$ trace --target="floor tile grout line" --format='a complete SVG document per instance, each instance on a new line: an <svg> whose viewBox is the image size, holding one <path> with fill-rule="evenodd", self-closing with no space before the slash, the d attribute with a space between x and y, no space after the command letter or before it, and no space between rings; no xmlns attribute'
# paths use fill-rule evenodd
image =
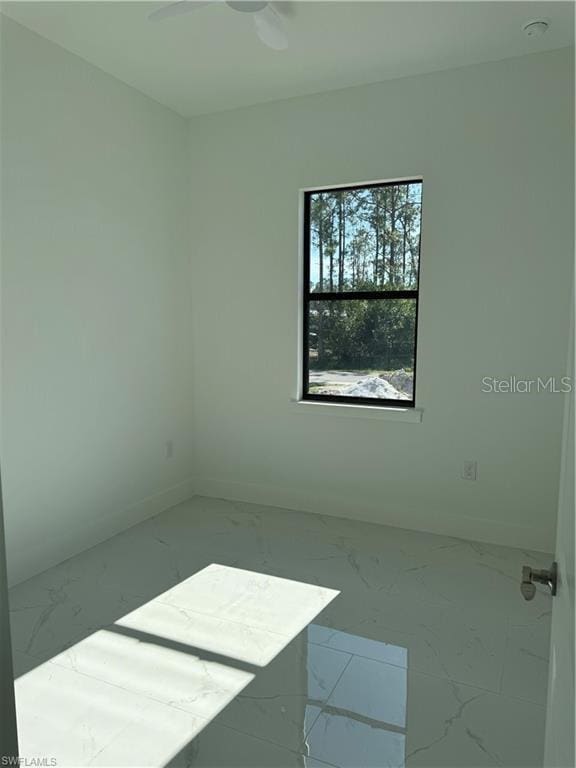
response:
<svg viewBox="0 0 576 768"><path fill-rule="evenodd" d="M407 735L407 727L398 725L389 721L379 720L355 711L337 706L328 702L323 705L321 714L325 713L330 716L339 717L359 722L372 728L376 728L387 731L398 733L402 735ZM316 706L320 706L320 702L313 702Z"/></svg>
<svg viewBox="0 0 576 768"><path fill-rule="evenodd" d="M84 640L92 637L95 633L104 629L107 625L102 625L95 628L91 628L90 633L86 635L84 631L79 635L77 640L75 635L72 640L68 641L61 647L50 653L53 654L45 658L43 653L36 652L32 652L29 650L23 650L17 646L12 638L12 646L13 650L42 663L47 663L57 656L69 650Z"/></svg>
<svg viewBox="0 0 576 768"><path fill-rule="evenodd" d="M475 690L479 692L483 695L497 696L504 700L515 701L533 705L534 707L544 708L545 704L524 697L514 696L475 685L469 683L465 683L442 676L435 675L417 670L412 670L412 673L458 686ZM44 664L53 664L61 668L76 672L85 676L113 686L134 694L144 696L167 706L171 706L199 717L203 718L203 715L197 715L189 710L184 710L176 705L166 703L166 702L146 694L141 694L119 685L99 677L82 672L71 667L55 661L55 656L42 662ZM349 654L350 658L327 697L326 704L334 691L344 673L355 656L359 658L364 658L374 661L368 657L363 657L358 654ZM377 662L382 664L387 665L387 662ZM402 667L394 667L400 669L407 669ZM240 695L240 691L234 698ZM280 653L287 649L285 647ZM338 650L331 648L329 650ZM260 669L264 671L265 667Z"/></svg>
<svg viewBox="0 0 576 768"><path fill-rule="evenodd" d="M244 510L235 506L236 503L257 507L264 510L261 514L265 517L270 517L270 509L273 515L282 518L288 513L304 516L307 520L325 519L334 525L351 522L364 527L370 527L371 530L361 534L352 532L347 528L345 533L338 533L339 536L347 536L356 540L363 541L367 538L373 541L373 535L376 531L384 536L388 535L391 530L397 535L408 535L408 539L424 535L438 540L442 540L453 546L466 546L475 545L486 548L489 554L490 547L499 550L511 550L518 552L540 555L550 555L538 551L469 539L396 526L362 520L354 520L341 516L295 510L285 507L272 507L263 504L248 502L237 502L217 496L204 496L200 494L196 494L188 500L180 503L183 505L193 500L204 501L213 501L228 504L240 515L251 515L250 510ZM310 529L316 532L326 530L327 523L323 522L321 527ZM439 549L435 546L424 554L428 554ZM217 514L227 515L231 512L222 512ZM293 526L299 531L300 527ZM159 517L162 513L153 517Z"/></svg>
<svg viewBox="0 0 576 768"><path fill-rule="evenodd" d="M352 655L353 656L378 663L383 664L401 669L408 670L408 665L395 664L394 662L384 661L364 654L351 651L347 651L340 648L336 648L330 645L313 641L308 641L308 644L313 645L335 651ZM381 642L385 644L385 641L371 641L374 642Z"/></svg>
<svg viewBox="0 0 576 768"><path fill-rule="evenodd" d="M505 662L508 646L511 625L512 620L507 618L505 634L506 638L502 666L499 677L499 683L497 689L488 688L478 684L467 682L444 675L440 675L427 671L413 670L421 674L440 679L444 679L457 684L467 686L498 695L502 694L511 699L515 700L524 701L536 704L542 703L531 698L505 694L502 689L502 683L505 670ZM24 650L16 643L13 645L15 650L43 663L50 661L56 656L99 631L114 624L121 619L117 619L116 622L101 625L96 628L92 628L89 635L80 634L76 642L72 641L70 645L66 644L63 649L56 650L53 656L44 659L44 654ZM194 610L186 609L171 603L161 603L184 611L190 610L190 613L194 613L237 625L246 628L264 632L283 639L289 638L289 636L278 632L231 619L218 617L216 615ZM388 661L384 661L360 654L353 654L367 659L392 666L400 666ZM347 652L324 644L312 641L307 641L312 644L345 653ZM123 594L136 598L143 597L134 594L123 591ZM334 627L325 627L325 625L317 625L322 626L329 630L334 630ZM282 650L288 645L292 638L290 638L284 646ZM147 602L155 601L158 598L153 598ZM129 611L125 616L133 611ZM310 622L307 626L314 623ZM138 610L139 606L134 610Z"/></svg>
<svg viewBox="0 0 576 768"><path fill-rule="evenodd" d="M459 686L472 689L482 693L501 697L506 700L520 701L526 703L533 704L536 706L542 706L541 702L522 697L509 695L504 693L499 690L494 690L474 683L464 682L445 675L439 675L429 672L425 672L419 669L411 668L409 664L405 667L388 662L378 660L355 653L350 655L370 661L374 661L380 664L406 670L408 674L415 674L436 680L442 681ZM341 650L339 649L334 649L329 646L321 646L334 650Z"/></svg>
<svg viewBox="0 0 576 768"><path fill-rule="evenodd" d="M167 605L180 610L187 611L212 618L218 620L234 624L258 631L269 633L278 637L293 639L293 636L289 635L262 627L232 619L222 617L215 614L209 613L195 609L189 609L183 606L159 600L157 601L163 605ZM337 594L329 603L321 608L317 615L318 615L329 606L332 601L338 597ZM310 620L297 634L305 630L313 620ZM328 587L318 587L325 589L332 589ZM158 599L153 597L149 602Z"/></svg>
<svg viewBox="0 0 576 768"><path fill-rule="evenodd" d="M350 653L350 657L341 672L331 689L325 698L325 701L311 724L304 734L304 740L307 738L315 724L318 719L322 713L324 706L328 704L330 698L334 692L334 691L340 682L344 674L348 668L354 657L354 655Z"/></svg>
<svg viewBox="0 0 576 768"><path fill-rule="evenodd" d="M377 663L405 670L409 673L413 673L438 680L441 680L458 685L475 689L487 693L495 695L500 695L500 691L487 688L475 683L466 682L458 680L446 675L438 674L429 671L425 672L417 668L410 668L410 665L402 666L391 662L387 662L357 653L353 653L352 655L369 661L373 661ZM326 646L318 643L311 643L317 645L321 645L332 650L341 650L339 649L334 649L330 646Z"/></svg>
<svg viewBox="0 0 576 768"><path fill-rule="evenodd" d="M473 689L483 694L500 697L505 700L521 701L522 702L532 704L535 706L542 706L540 702L536 702L525 698L513 696L475 684L460 681L449 677L437 675L431 673L413 669L410 673L419 675L436 680L440 680L460 687Z"/></svg>
<svg viewBox="0 0 576 768"><path fill-rule="evenodd" d="M329 650L353 656L400 669L406 669L408 673L413 673L437 680L443 681L460 686L473 689L489 695L500 696L504 699L522 702L532 704L536 706L543 706L542 702L523 697L510 695L505 693L500 690L495 690L481 686L477 684L466 682L442 675L438 675L430 672L425 672L419 669L404 667L364 656L361 654L356 654L316 643L309 643L314 645L327 648ZM74 647L77 643L68 646L57 652L47 660L15 648L14 650L18 651L42 663L59 663L53 660L58 656ZM92 633L93 634L98 631L105 630L108 625L104 625ZM286 650L287 646L284 646L282 650L269 663L273 662L279 654ZM92 635L88 635L77 642L81 642L85 639L89 639ZM58 666L70 669L67 665L58 664ZM347 667L351 660L348 660Z"/></svg>
<svg viewBox="0 0 576 768"><path fill-rule="evenodd" d="M482 690L486 690L491 693L494 693L498 695L502 694L501 685L499 690L494 691L489 688L484 688L473 683L462 682L458 680L454 680L450 677L441 675L435 675L429 672L420 671L419 674L429 675L432 677L437 677L441 679L446 679L454 682L459 685L463 685L478 688ZM509 698L527 701L532 701L532 703L539 703L529 699L525 699L521 697L507 696ZM30 655L34 658L40 658L34 655L36 654L31 654L27 651L21 651L20 652ZM156 519L161 518L163 513L159 513L159 514L149 519ZM460 544L464 545L467 544L466 540L461 540ZM250 514L249 510L240 512L242 514ZM93 547L85 551L90 551L95 548ZM137 528L139 524L133 527ZM380 662L383 663L391 663L389 662ZM144 524L148 521L143 521ZM84 553L80 553L79 557L80 556ZM250 625L244 625L247 626L252 626ZM233 621L228 619L226 620ZM281 509L279 512L281 513Z"/></svg>
<svg viewBox="0 0 576 768"><path fill-rule="evenodd" d="M134 612L155 601L163 605L179 610L208 617L218 621L232 624L256 631L267 633L279 638L292 640L294 636L245 622L190 608L170 602L162 601L158 596L149 599L144 603L129 611L122 616L110 622L103 623L96 628L86 627L83 629L90 629L92 634L105 628L116 624L127 616ZM14 649L22 653L39 658L27 650L20 648L14 639L12 641ZM123 594L135 599L145 599L145 596L123 590ZM336 595L324 606L320 610L317 615L324 611L338 595ZM298 634L306 629L313 622L313 618L299 630L296 634ZM317 587L323 589L334 589L329 587ZM316 587L319 585L310 585ZM85 635L86 638L91 635ZM63 651L57 651L58 654Z"/></svg>
<svg viewBox="0 0 576 768"><path fill-rule="evenodd" d="M467 682L461 682L454 680L444 670L444 674L435 674L431 672L417 670L413 670L410 664L410 672L414 671L417 675L435 679L433 680L442 681L442 687L446 683L452 683L454 687L458 686L464 689L470 688L491 696L496 696L499 698L493 700L493 705L497 708L506 709L506 701L514 701L525 702L533 706L533 712L534 718L539 717L539 712L536 712L536 708L543 709L542 704L532 699L508 695L504 693L505 678L506 670L511 667L505 665L509 655L513 662L516 658L517 644L514 638L511 640L513 630L511 626L517 620L515 616L518 611L514 611L514 619L511 614L507 616L506 620L501 622L502 626L499 629L499 633L504 633L503 651L495 654L496 658L496 665L488 664L492 669L500 675L493 675L499 678L497 689L486 688ZM172 708L172 709L184 712L191 717L197 718L199 722L206 723L205 727L213 721L221 727L234 731L247 737L273 744L281 749L291 752L298 749L302 749L304 745L300 742L300 747L293 746L287 747L274 741L269 741L260 737L233 726L228 726L224 723L220 723L222 710L210 720L204 716L192 713L187 709L183 709L177 705L173 705L149 695L135 692L121 685L114 684L107 680L103 680L99 677L93 676L94 679L106 685L110 685L137 696L143 700L142 706L146 706L147 701L154 702L159 706ZM406 668L389 661L384 661L360 654L355 654L321 643L308 641L309 646L319 646L326 649L331 652L342 653L346 653L349 657L337 680L331 687L328 694L328 700L334 693L347 669L355 656L392 667L396 667L402 669ZM305 738L316 725L324 707L320 706L320 710L314 718L311 725L307 729L302 727L305 723L300 723L300 718L290 718L298 728L297 737L304 731L306 731ZM263 627L255 627L252 625L226 618L222 620L239 625L258 631ZM36 659L40 662L40 656L36 656L28 651L18 651L32 659ZM280 638L286 638L287 636L272 630L263 630ZM240 694L235 694L232 700L227 706L231 706L238 696L241 696L246 687L240 691ZM107 626L103 624L95 628L92 628L91 634L100 630ZM179 579L174 583L165 591L168 591L181 583L182 579ZM291 578L290 573L284 574L278 573L279 578ZM207 614L201 611L193 611L193 613L201 614L207 616L213 616L213 614ZM294 637L290 637L283 650L294 640ZM65 667L70 671L82 675L83 673L76 670L70 670L70 667ZM149 602L153 601L157 598L142 598ZM253 568L255 567L251 564L247 566L238 566L245 568ZM139 536L139 541L145 542L144 536ZM421 683L425 688L426 684L422 679ZM502 639L502 634L500 634L499 643ZM57 662L53 662L57 666L61 666ZM48 625L48 632L52 628ZM92 677L92 675L85 675L85 677ZM478 671L483 671L481 666ZM527 708L527 711L532 712L532 710ZM314 583L313 586L321 586ZM179 606L172 606L178 609ZM384 634L387 630L384 627ZM46 661L42 661L41 663L47 663ZM520 712L523 708L518 708ZM293 740L297 743L297 738ZM162 574L161 569L158 573ZM514 656L511 655L514 650ZM484 698L484 701L490 701ZM374 593L371 594L373 599ZM272 576L277 574L269 574ZM48 663L52 660L48 659Z"/></svg>
<svg viewBox="0 0 576 768"><path fill-rule="evenodd" d="M167 514L187 504L193 506L194 502L211 501L223 502L231 505L234 512L241 516L253 514L248 510L239 509L229 500L209 496L205 497L195 494L188 499L142 520L103 540L98 542L54 565L39 574L35 574L29 578L14 584L12 588L18 587L45 573L52 568L60 567L111 541L117 537L126 535L142 526L152 523ZM384 536L388 536L390 531L395 533L400 532L410 538L424 535L444 540L455 546L470 545L470 540L422 531L359 520L353 520L354 524L375 529ZM283 519L286 513L301 515L310 520L327 518L328 522L336 525L342 521L351 522L348 518L308 512L281 507L273 507L273 513L277 513L278 519ZM346 537L358 542L373 541L373 531L360 534L347 528L346 531L333 534ZM545 553L514 547L510 547L484 542L472 542L484 547L508 550L541 556L550 553ZM326 529L326 522L320 527L313 526L310 530L315 534ZM290 523L288 527L300 533L301 527ZM230 512L217 512L212 514L225 517L231 514ZM438 547L425 550L424 555L437 551ZM266 512L262 514L266 517L270 518L270 512L268 507ZM267 505L255 504L259 509ZM250 505L250 501L242 503ZM205 517L206 512L202 510Z"/></svg>
<svg viewBox="0 0 576 768"><path fill-rule="evenodd" d="M297 756L311 757L310 755L306 755L300 750L288 747L276 741L273 741L264 737L250 733L239 728L225 723L217 723L218 726L247 737L255 739L266 744L272 745ZM313 758L326 765L330 768L339 768L333 764L317 758Z"/></svg>
<svg viewBox="0 0 576 768"><path fill-rule="evenodd" d="M524 702L533 704L537 706L542 706L542 702L529 698L507 694L502 691L502 682L504 671L504 662L499 676L500 680L497 690L473 683L463 681L444 675L435 674L431 672L426 672L419 669L414 669L409 670L409 666L405 667L388 662L381 661L361 654L351 654L367 660L401 669L406 669L414 673L438 680L443 680L461 686L478 690L488 694L501 696L505 699ZM82 637L54 653L54 656L45 659L41 656L37 656L27 651L23 651L15 645L13 649L43 663L52 663L57 656L69 650L84 640L88 639L97 632L104 630L115 623L111 624L105 624L95 629L88 635ZM338 652L350 654L349 652L338 649L323 644L307 641L311 644L329 649ZM262 629L227 619L225 620L252 629ZM288 636L277 633L271 630L263 630L281 638L286 639ZM278 653L282 653L294 638L293 636L289 641ZM194 613L201 613L201 615L212 616L211 614L207 614L196 611L191 611ZM277 657L275 656L269 664ZM327 627L329 630L334 628Z"/></svg>
<svg viewBox="0 0 576 768"><path fill-rule="evenodd" d="M216 723L221 727L225 727L231 730L287 750L295 754L303 754L273 740L264 738L224 723L218 720L225 708L231 705L252 681L252 680L234 696L232 700L210 720L204 716L176 704L159 699L147 693L137 692L113 682L102 678L59 663L53 660L45 662L74 673L110 686L128 693L156 703L191 715L205 722L207 727L212 723ZM354 654L348 654L350 657L326 698L326 703L339 683L341 678L352 660ZM320 710L310 726L303 735L303 741L307 737L316 721L324 709L320 706ZM253 679L257 678L256 674Z"/></svg>
<svg viewBox="0 0 576 768"><path fill-rule="evenodd" d="M241 691L221 710L211 719L206 718L205 716L184 708L173 703L169 703L148 694L136 692L112 682L60 664L51 660L47 662L61 669L65 669L87 678L92 679L138 697L187 714L197 718L205 724L203 730L213 723L219 726L251 738L270 744L294 754L298 754L306 756L302 751L298 752L276 741L264 738L221 722L218 718L227 706L233 703ZM325 704L327 704L331 696L354 657L356 654L350 654L350 658L327 697ZM316 717L310 726L303 735L303 743L306 739L324 710L322 706ZM497 695L505 700L513 697L508 697L504 695L486 691L492 695ZM533 704L543 710L544 707L525 700L519 699L527 703ZM194 738L200 737L202 731L200 731Z"/></svg>
<svg viewBox="0 0 576 768"><path fill-rule="evenodd" d="M207 723L214 722L222 710L210 720L206 716L190 710L179 707L171 702L167 702L150 695L149 693L138 692L92 674L81 671L70 666L61 664L56 661L51 660L47 663L73 673L125 692L140 698L186 713Z"/></svg>
<svg viewBox="0 0 576 768"><path fill-rule="evenodd" d="M109 686L135 696L154 703L180 711L197 718L206 723L205 728L212 723L217 723L220 727L224 727L247 736L259 739L259 740L276 746L296 754L302 754L291 749L275 741L263 738L220 722L218 719L226 707L232 704L242 692L253 680L250 681L211 719L206 718L205 715L199 714L176 704L159 699L147 693L137 692L106 679L79 670L52 659L44 663L50 664L57 667ZM352 654L351 657L347 662L342 672L327 698L330 696L352 659ZM311 725L302 738L305 739L312 727ZM313 723L314 725L320 714L319 712Z"/></svg>

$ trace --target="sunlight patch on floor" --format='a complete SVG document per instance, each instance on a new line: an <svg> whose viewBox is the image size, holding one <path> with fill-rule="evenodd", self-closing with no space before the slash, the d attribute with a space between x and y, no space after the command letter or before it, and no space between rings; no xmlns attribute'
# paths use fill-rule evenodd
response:
<svg viewBox="0 0 576 768"><path fill-rule="evenodd" d="M213 564L118 620L114 625L103 628L18 679L15 683L21 754L26 757L54 758L58 765L165 765L192 740L287 646L337 595L338 591L259 573Z"/></svg>

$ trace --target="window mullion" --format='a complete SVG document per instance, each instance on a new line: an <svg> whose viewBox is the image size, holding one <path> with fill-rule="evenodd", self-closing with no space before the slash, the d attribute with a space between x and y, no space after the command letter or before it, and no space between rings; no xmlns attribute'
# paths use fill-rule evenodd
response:
<svg viewBox="0 0 576 768"><path fill-rule="evenodd" d="M302 398L321 402L380 405L403 408L415 406L417 328L418 324L422 179L402 180L304 191L304 233L302 345ZM342 290L354 286L357 290ZM386 379L385 385L377 379ZM399 286L391 291L390 285Z"/></svg>

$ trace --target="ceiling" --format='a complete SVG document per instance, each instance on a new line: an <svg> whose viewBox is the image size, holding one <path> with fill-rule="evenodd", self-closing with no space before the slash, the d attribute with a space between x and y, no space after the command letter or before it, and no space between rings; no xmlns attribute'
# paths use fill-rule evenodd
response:
<svg viewBox="0 0 576 768"><path fill-rule="evenodd" d="M261 45L255 35L251 17L218 3L154 24L147 20L148 13L164 4L156 2L10 2L2 4L2 11L13 19L76 54L184 116L190 116L399 77L522 55L574 44L574 5L570 2L528 2L516 1L476 2L351 2L303 0L276 4L285 21L290 40L289 51L274 51ZM545 16L550 22L549 32L537 39L528 39L520 28L526 21Z"/></svg>

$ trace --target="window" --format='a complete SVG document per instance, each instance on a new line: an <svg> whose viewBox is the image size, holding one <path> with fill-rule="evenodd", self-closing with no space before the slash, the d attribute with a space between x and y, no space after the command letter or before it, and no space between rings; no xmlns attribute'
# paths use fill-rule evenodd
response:
<svg viewBox="0 0 576 768"><path fill-rule="evenodd" d="M410 180L304 192L304 227L303 376L302 396L305 400L404 407L413 407L415 403L416 339L418 308L422 181Z"/></svg>

